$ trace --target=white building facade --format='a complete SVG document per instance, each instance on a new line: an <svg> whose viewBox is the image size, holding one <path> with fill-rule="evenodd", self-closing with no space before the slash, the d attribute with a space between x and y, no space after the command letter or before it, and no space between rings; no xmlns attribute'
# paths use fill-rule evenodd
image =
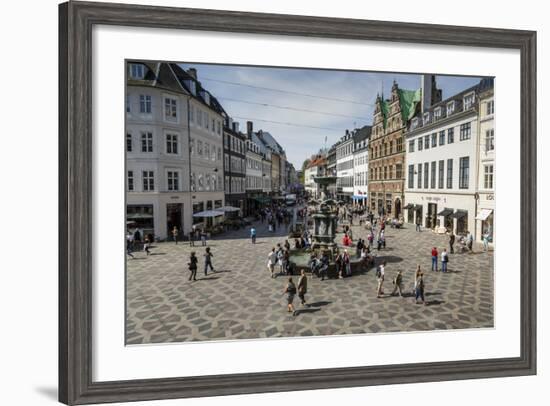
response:
<svg viewBox="0 0 550 406"><path fill-rule="evenodd" d="M368 208L368 168L369 164L368 155L368 148L372 127L368 126L365 126L354 133L353 137L354 145L353 157L354 163L353 198L352 196L354 206L366 209Z"/></svg>
<svg viewBox="0 0 550 406"><path fill-rule="evenodd" d="M406 169L405 192L405 221L415 224L418 219L423 227L440 232L452 230L455 234L464 234L469 231L475 232L475 219L477 211L477 192L479 145L480 141L477 95L479 86L475 86L432 106L409 121L406 136Z"/></svg>
<svg viewBox="0 0 550 406"><path fill-rule="evenodd" d="M336 155L336 174L337 178L336 189L337 198L347 203L351 203L354 190L354 143L352 135L347 129L346 131L346 135L341 138L337 146Z"/></svg>
<svg viewBox="0 0 550 406"><path fill-rule="evenodd" d="M494 228L495 204L495 132L494 119L495 115L494 92L494 88L492 85L492 79L487 79L484 84L482 81L482 88L479 95L479 132L481 140L479 159L478 192L479 203L476 219L476 239L480 241L486 232L489 237L489 243L493 246L495 237Z"/></svg>
<svg viewBox="0 0 550 406"><path fill-rule="evenodd" d="M128 77L126 99L126 152L127 222L135 224L139 228L159 239L169 238L174 226L183 234L188 234L195 220L192 212L223 205L222 158L222 110L216 100L197 83L195 77L174 64L134 61L128 63Z"/></svg>

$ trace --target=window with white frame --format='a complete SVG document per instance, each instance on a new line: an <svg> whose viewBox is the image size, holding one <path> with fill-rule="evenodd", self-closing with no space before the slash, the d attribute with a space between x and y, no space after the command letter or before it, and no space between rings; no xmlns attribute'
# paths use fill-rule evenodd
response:
<svg viewBox="0 0 550 406"><path fill-rule="evenodd" d="M484 168L484 188L487 189L492 189L493 187L494 173L494 167L491 163L490 165L485 165Z"/></svg>
<svg viewBox="0 0 550 406"><path fill-rule="evenodd" d="M209 144L205 142L204 145L204 156L206 159L210 159L210 146Z"/></svg>
<svg viewBox="0 0 550 406"><path fill-rule="evenodd" d="M142 171L143 187L143 191L154 191L154 172L149 170L144 170L146 171Z"/></svg>
<svg viewBox="0 0 550 406"><path fill-rule="evenodd" d="M151 114L152 110L152 99L150 95L141 95L139 96L140 100L140 113L147 114Z"/></svg>
<svg viewBox="0 0 550 406"><path fill-rule="evenodd" d="M127 133L126 136L126 151L128 152L132 152L133 146L132 139L132 135L131 133Z"/></svg>
<svg viewBox="0 0 550 406"><path fill-rule="evenodd" d="M169 154L178 154L178 136L175 134L166 134L166 153Z"/></svg>
<svg viewBox="0 0 550 406"><path fill-rule="evenodd" d="M462 189L468 189L469 187L469 157L461 157L459 161L459 188Z"/></svg>
<svg viewBox="0 0 550 406"><path fill-rule="evenodd" d="M142 64L130 64L130 77L133 79L143 79L145 75L145 66Z"/></svg>
<svg viewBox="0 0 550 406"><path fill-rule="evenodd" d="M179 183L179 172L177 171L167 171L167 187L168 191L178 191L180 190Z"/></svg>
<svg viewBox="0 0 550 406"><path fill-rule="evenodd" d="M449 101L451 102L447 103L446 110L447 116L449 116L453 114L455 109L455 102L453 101Z"/></svg>
<svg viewBox="0 0 550 406"><path fill-rule="evenodd" d="M197 140L197 155L201 157L203 156L203 144L201 140Z"/></svg>
<svg viewBox="0 0 550 406"><path fill-rule="evenodd" d="M460 125L460 141L467 140L471 138L471 123L465 123Z"/></svg>
<svg viewBox="0 0 550 406"><path fill-rule="evenodd" d="M447 143L449 144L454 143L454 128L452 127L447 130Z"/></svg>
<svg viewBox="0 0 550 406"><path fill-rule="evenodd" d="M165 120L172 121L177 121L177 99L170 97L165 97L164 100L164 114Z"/></svg>
<svg viewBox="0 0 550 406"><path fill-rule="evenodd" d="M190 176L190 187L192 192L196 191L196 176L194 172L192 172Z"/></svg>
<svg viewBox="0 0 550 406"><path fill-rule="evenodd" d="M141 152L145 152L148 153L153 152L153 136L152 132L142 132L141 135Z"/></svg>
<svg viewBox="0 0 550 406"><path fill-rule="evenodd" d="M486 110L486 114L488 115L490 115L494 114L494 100L491 100L486 103L487 108Z"/></svg>
<svg viewBox="0 0 550 406"><path fill-rule="evenodd" d="M439 132L439 146L441 146L445 144L445 138L446 134L444 130L443 130Z"/></svg>
<svg viewBox="0 0 550 406"><path fill-rule="evenodd" d="M469 109L473 106L475 97L474 93L470 93L470 94L464 96L464 102L463 100L464 106L464 110L468 110Z"/></svg>
<svg viewBox="0 0 550 406"><path fill-rule="evenodd" d="M202 127L203 113L201 109L199 108L197 108L197 118L196 122L199 127Z"/></svg>
<svg viewBox="0 0 550 406"><path fill-rule="evenodd" d="M485 150L486 152L493 151L494 149L494 129L491 129L486 131L485 140Z"/></svg>
<svg viewBox="0 0 550 406"><path fill-rule="evenodd" d="M441 114L442 112L441 107L437 107L434 111L434 120L437 120L441 118Z"/></svg>
<svg viewBox="0 0 550 406"><path fill-rule="evenodd" d="M127 171L127 185L128 191L134 191L134 172L130 170L131 171Z"/></svg>
<svg viewBox="0 0 550 406"><path fill-rule="evenodd" d="M429 122L430 118L430 114L431 113L427 112L425 114L424 112L423 119L423 125L427 125Z"/></svg>

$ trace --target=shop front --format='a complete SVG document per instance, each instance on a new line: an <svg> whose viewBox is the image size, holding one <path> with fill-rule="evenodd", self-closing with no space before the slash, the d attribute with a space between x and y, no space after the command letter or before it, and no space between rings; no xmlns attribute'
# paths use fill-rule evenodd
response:
<svg viewBox="0 0 550 406"><path fill-rule="evenodd" d="M454 219L456 219L456 225L455 234L459 235L463 235L467 234L469 230L468 227L468 211L459 209L458 209L450 216Z"/></svg>
<svg viewBox="0 0 550 406"><path fill-rule="evenodd" d="M436 215L440 218L439 221L439 226L445 228L445 232L449 232L454 229L453 228L453 219L452 215L454 211L454 209L445 207L442 211L441 211Z"/></svg>
<svg viewBox="0 0 550 406"><path fill-rule="evenodd" d="M477 214L476 219L479 222L481 222L481 226L478 240L482 240L485 235L487 235L489 243L493 242L494 218L494 211L491 209L480 209L479 213Z"/></svg>

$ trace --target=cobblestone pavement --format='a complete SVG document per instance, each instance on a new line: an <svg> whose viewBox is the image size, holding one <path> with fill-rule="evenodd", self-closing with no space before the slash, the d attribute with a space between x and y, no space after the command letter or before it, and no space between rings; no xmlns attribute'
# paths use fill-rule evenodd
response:
<svg viewBox="0 0 550 406"><path fill-rule="evenodd" d="M207 242L214 254L213 263L216 271L204 276L203 259L204 248L199 246L191 247L186 243L160 243L151 249L152 254L148 257L142 252L134 253L135 258L127 260L127 313L126 342L130 344L324 335L493 327L493 253L480 252L450 255L449 273L431 272L431 246L446 247L447 238L428 231L416 232L411 224L400 230L386 228L387 248L380 251L377 261L386 260L385 297L376 298L376 279L374 269L343 279L322 280L308 276L308 307L301 307L297 296L294 304L299 312L294 316L286 311L286 296L283 291L287 277L282 276L272 279L266 266L266 255L277 242L285 242L281 229L275 234L267 232L264 225L258 224L258 242L253 246L248 238L248 230L236 231ZM418 263L425 273L427 306L415 305L412 290L414 271ZM393 278L398 269L403 270L406 297L390 296ZM198 281L190 283L187 265L189 254L194 249L199 257ZM366 232L355 225L353 231L355 240Z"/></svg>

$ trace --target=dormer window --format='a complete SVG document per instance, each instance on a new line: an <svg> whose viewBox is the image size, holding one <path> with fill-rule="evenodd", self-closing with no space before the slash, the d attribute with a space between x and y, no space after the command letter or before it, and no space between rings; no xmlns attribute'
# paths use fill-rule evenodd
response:
<svg viewBox="0 0 550 406"><path fill-rule="evenodd" d="M417 128L418 126L418 118L416 117L414 117L411 122L411 130L413 130Z"/></svg>
<svg viewBox="0 0 550 406"><path fill-rule="evenodd" d="M145 75L145 66L142 64L130 64L130 75L132 79L143 79Z"/></svg>
<svg viewBox="0 0 550 406"><path fill-rule="evenodd" d="M448 103L447 104L447 116L449 116L453 114L455 110L455 103L456 102L452 101Z"/></svg>
<svg viewBox="0 0 550 406"><path fill-rule="evenodd" d="M434 120L437 120L441 118L441 115L442 111L441 107L437 107L434 111Z"/></svg>
<svg viewBox="0 0 550 406"><path fill-rule="evenodd" d="M473 106L474 102L474 93L471 93L465 96L464 97L464 102L463 100L464 106L464 110L468 110L469 109Z"/></svg>
<svg viewBox="0 0 550 406"><path fill-rule="evenodd" d="M207 92L201 92L201 94L204 100L207 105L210 105L210 94Z"/></svg>
<svg viewBox="0 0 550 406"><path fill-rule="evenodd" d="M196 85L195 81L191 80L185 80L185 84L186 86L189 90L193 96L196 96Z"/></svg>
<svg viewBox="0 0 550 406"><path fill-rule="evenodd" d="M423 119L423 125L427 125L429 122L430 118L430 114L431 113L427 112L425 114L424 112Z"/></svg>

